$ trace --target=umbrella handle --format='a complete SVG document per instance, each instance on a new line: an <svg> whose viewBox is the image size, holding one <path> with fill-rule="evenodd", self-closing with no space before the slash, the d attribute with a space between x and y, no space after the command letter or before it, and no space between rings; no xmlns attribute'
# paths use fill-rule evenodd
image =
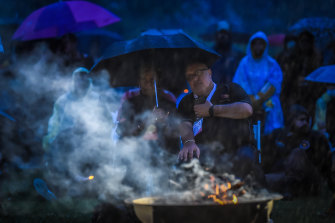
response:
<svg viewBox="0 0 335 223"><path fill-rule="evenodd" d="M156 107L158 108L159 107L158 102L157 89L156 84L156 80L154 80L155 96L156 98Z"/></svg>

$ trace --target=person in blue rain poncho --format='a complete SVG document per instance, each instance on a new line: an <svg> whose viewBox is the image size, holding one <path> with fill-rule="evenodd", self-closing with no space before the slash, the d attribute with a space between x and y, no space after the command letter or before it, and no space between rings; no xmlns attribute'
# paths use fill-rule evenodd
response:
<svg viewBox="0 0 335 223"><path fill-rule="evenodd" d="M43 139L43 147L45 151L44 162L45 167L43 176L48 184L55 192L57 196L78 194L86 189L84 183L88 176L94 173L101 162L104 152L98 152L110 147L112 126L112 118L104 102L98 93L94 91L90 72L85 68L79 66L72 74L72 88L67 92L59 97L54 104L53 113L49 120L48 127L48 133ZM34 182L35 188L39 194L49 200L54 197L49 193L45 182L37 178ZM59 183L65 181L68 183Z"/></svg>
<svg viewBox="0 0 335 223"><path fill-rule="evenodd" d="M262 32L256 32L249 40L247 48L247 54L241 61L236 71L233 81L241 86L245 90L252 100L254 111L254 119L263 121L264 127L263 134L269 134L272 130L283 127L283 114L279 98L281 89L282 76L282 72L280 67L274 59L268 55L268 40L266 35Z"/></svg>
<svg viewBox="0 0 335 223"><path fill-rule="evenodd" d="M72 86L71 90L60 96L54 104L53 113L48 122L48 132L43 141L43 147L47 152L50 146L59 135L61 133L70 129L75 132L84 132L89 134L96 133L107 135L111 133L111 117L106 106L101 99L99 94L93 90L92 81L89 72L86 68L80 67L72 73Z"/></svg>

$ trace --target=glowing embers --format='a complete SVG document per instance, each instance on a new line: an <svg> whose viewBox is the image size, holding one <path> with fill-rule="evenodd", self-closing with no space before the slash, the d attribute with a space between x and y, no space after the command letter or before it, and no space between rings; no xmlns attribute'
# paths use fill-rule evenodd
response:
<svg viewBox="0 0 335 223"><path fill-rule="evenodd" d="M212 174L210 177L210 182L205 184L204 183L203 189L200 193L201 196L208 199L212 199L215 203L217 203L221 205L232 204L237 204L238 202L237 196L245 194L247 192L244 190L238 190L239 189L243 186L243 182L239 182L233 185L229 182L224 180L217 179Z"/></svg>
<svg viewBox="0 0 335 223"><path fill-rule="evenodd" d="M95 179L94 175L91 175L87 177L80 176L76 175L78 176L75 176L75 178L78 182L89 181L93 181L94 177Z"/></svg>

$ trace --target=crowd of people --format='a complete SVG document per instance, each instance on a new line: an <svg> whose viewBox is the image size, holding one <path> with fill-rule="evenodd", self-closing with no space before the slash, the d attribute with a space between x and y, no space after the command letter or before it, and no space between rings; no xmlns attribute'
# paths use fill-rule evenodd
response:
<svg viewBox="0 0 335 223"><path fill-rule="evenodd" d="M68 66L73 63L82 67L73 70L71 90L54 101L53 111L42 113L44 117L49 113L51 118L43 118L42 130L23 125L26 121L16 99L16 92L12 88L16 83L14 71L2 67L1 78L7 80L1 91L0 112L1 124L0 178L8 178L12 170L24 174L25 168L34 168L34 164L39 163L43 173L34 180L35 190L50 201L64 195L75 194L68 188L85 179L77 177L86 175L99 164L93 163L82 165L77 170L78 175L73 175L73 171L69 172L72 157L68 155L74 147L81 147L101 139L99 144L93 147L118 147L114 145L133 138L139 138L150 142L150 146L163 149L167 156L174 155L181 162L187 162L195 157L212 172L223 172L230 171L243 180L251 175L261 186L273 191L282 193L286 198L310 194L318 194L324 182L328 183L330 189L335 193L335 157L333 150L335 144L334 119L334 105L335 100L334 85L316 84L305 81L305 77L320 66L333 63L334 54L324 59L316 47L314 35L307 31L301 32L294 40L295 46L285 49L275 59L269 55L269 42L265 32L257 32L250 37L245 55L234 48L230 27L228 21L221 21L217 26L215 50L222 56L214 63L196 57L187 58L183 71L191 92L182 96L176 107L176 96L167 89L162 89L156 85L158 69L153 63L142 63L139 72L138 88L125 92L117 111L111 111L107 100L94 91L93 75L87 66L87 60L74 50L70 44L62 48L65 57L63 66ZM257 150L253 128L256 121L261 121L261 150ZM59 189L61 185L53 184L53 180L59 178L73 179L65 184L65 188ZM73 36L69 35L62 40L73 43ZM127 185L136 187L136 182L127 181ZM36 101L33 106L40 106L43 101ZM165 165L176 165L168 159ZM166 160L155 160L157 166ZM226 161L233 163L228 171ZM11 195L0 192L0 198ZM82 143L73 145L73 140ZM104 142L106 138L112 142Z"/></svg>

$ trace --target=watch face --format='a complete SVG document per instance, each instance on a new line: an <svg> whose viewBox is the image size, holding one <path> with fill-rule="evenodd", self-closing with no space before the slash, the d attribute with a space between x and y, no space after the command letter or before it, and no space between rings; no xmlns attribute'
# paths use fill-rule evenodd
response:
<svg viewBox="0 0 335 223"><path fill-rule="evenodd" d="M310 144L308 140L302 140L299 146L300 149L305 150L309 149L310 148Z"/></svg>

